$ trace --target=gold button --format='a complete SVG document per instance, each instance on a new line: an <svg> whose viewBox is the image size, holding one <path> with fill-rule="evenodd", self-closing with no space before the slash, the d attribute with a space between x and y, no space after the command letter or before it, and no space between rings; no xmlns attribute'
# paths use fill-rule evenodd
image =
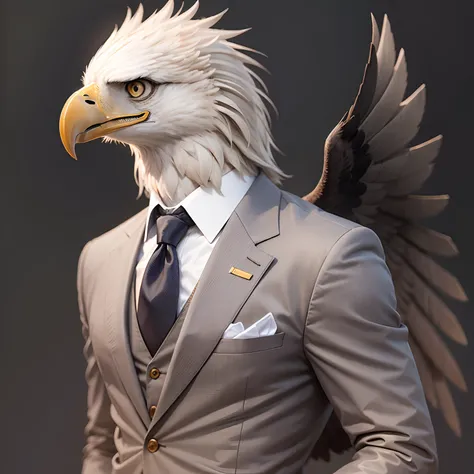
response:
<svg viewBox="0 0 474 474"><path fill-rule="evenodd" d="M159 370L156 368L152 368L149 373L150 377L153 379L158 379L160 376L161 375Z"/></svg>
<svg viewBox="0 0 474 474"><path fill-rule="evenodd" d="M154 453L159 450L159 445L156 439L150 439L147 444L147 448L150 453Z"/></svg>
<svg viewBox="0 0 474 474"><path fill-rule="evenodd" d="M152 405L149 410L150 417L153 418L157 408L155 405Z"/></svg>

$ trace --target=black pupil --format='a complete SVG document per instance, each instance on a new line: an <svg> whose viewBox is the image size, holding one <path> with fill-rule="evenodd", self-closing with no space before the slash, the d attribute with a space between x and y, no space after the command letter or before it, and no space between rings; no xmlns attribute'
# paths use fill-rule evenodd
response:
<svg viewBox="0 0 474 474"><path fill-rule="evenodd" d="M139 90L138 85L135 85L133 89L135 92L138 92L138 88Z"/></svg>

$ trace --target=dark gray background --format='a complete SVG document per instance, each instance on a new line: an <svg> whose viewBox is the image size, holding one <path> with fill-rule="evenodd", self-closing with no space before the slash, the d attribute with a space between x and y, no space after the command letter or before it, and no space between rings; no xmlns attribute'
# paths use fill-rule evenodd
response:
<svg viewBox="0 0 474 474"><path fill-rule="evenodd" d="M82 339L76 303L75 274L78 255L85 242L120 223L146 205L144 200L137 201L132 159L127 148L96 142L78 147L80 162L74 162L63 149L58 134L58 118L65 99L79 87L83 68L116 23L121 23L127 4L135 8L138 2L129 0L82 0L77 2L60 0L2 1L2 29L5 39L1 116L2 146L2 247L4 258L1 307L2 390L3 450L0 471L10 474L59 474L79 472L83 437L86 389L83 379ZM445 140L436 170L424 189L428 193L449 192L453 200L444 215L434 221L434 227L453 236L461 251L461 257L446 263L464 284L468 295L474 296L472 193L473 154L472 147L473 69L472 58L472 8L469 1L307 0L203 0L201 14L206 16L231 7L221 26L229 28L254 27L239 40L269 55L263 62L273 73L266 80L281 115L273 127L277 142L285 154L277 160L294 177L283 186L299 196L311 189L320 175L323 141L351 102L357 90L366 59L370 35L370 10L381 20L383 12L389 13L398 45L407 49L410 93L423 81L428 85L428 110L420 134L420 141L442 132ZM442 474L463 474L471 471L470 451L474 446L474 411L472 395L454 392L462 417L464 436L460 441L452 435L437 412L432 412L437 432ZM465 371L469 387L474 391L474 377L471 368L473 349L450 345ZM453 304L472 342L474 338L474 325L469 304ZM147 14L163 4L161 0L145 0ZM324 474L335 471L335 465L314 467L314 473Z"/></svg>

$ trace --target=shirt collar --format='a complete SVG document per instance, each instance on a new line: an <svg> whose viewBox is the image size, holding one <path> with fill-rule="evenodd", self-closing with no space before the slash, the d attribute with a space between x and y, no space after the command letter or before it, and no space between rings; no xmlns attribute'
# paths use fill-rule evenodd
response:
<svg viewBox="0 0 474 474"><path fill-rule="evenodd" d="M165 209L173 209L182 206L187 212L201 232L210 243L212 243L226 223L229 218L254 181L255 176L240 176L236 170L231 170L222 177L221 193L212 188L208 188L200 187L196 189L178 204L172 207L165 206L157 193L151 192L147 216L145 235L145 241L148 235L149 223L152 210L159 204Z"/></svg>

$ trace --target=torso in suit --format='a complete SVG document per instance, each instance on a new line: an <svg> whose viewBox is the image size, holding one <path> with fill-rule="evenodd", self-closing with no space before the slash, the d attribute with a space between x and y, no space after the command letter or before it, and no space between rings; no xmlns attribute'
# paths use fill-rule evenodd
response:
<svg viewBox="0 0 474 474"><path fill-rule="evenodd" d="M300 474L333 408L357 449L355 457L338 474L373 474L436 473L436 459L433 429L416 368L407 340L407 330L397 313L393 287L379 240L372 231L327 213L278 188L261 172L225 225L201 275L195 293L184 308L155 358L146 365L147 377L143 383L137 374L136 354L131 354L130 335L134 305L133 290L136 263L144 238L146 210L86 245L79 262L78 288L87 362L88 404L87 442L83 467L83 474L198 474L221 473L246 474ZM221 339L229 323L242 322L246 328L270 311L279 327L274 335L248 339ZM229 272L233 266L253 275L248 280Z"/></svg>

